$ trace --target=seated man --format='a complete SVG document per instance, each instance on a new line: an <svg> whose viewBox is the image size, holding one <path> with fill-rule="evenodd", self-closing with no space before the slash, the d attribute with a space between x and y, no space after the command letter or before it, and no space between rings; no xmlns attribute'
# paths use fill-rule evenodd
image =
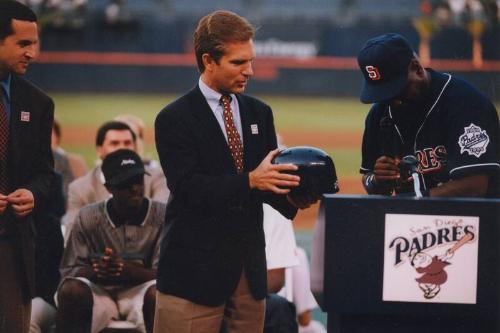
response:
<svg viewBox="0 0 500 333"><path fill-rule="evenodd" d="M268 290L264 328L264 333L282 332L294 332L305 333L325 333L326 329L317 321L312 319L312 309L318 306L310 290L309 265L305 251L296 245L295 237L292 222L268 205L264 203L264 228L266 243L266 257L268 273ZM297 321L295 317L295 311L297 315Z"/></svg>
<svg viewBox="0 0 500 333"><path fill-rule="evenodd" d="M303 248L297 246L296 251L297 257L299 261L299 265L298 265L286 270L292 274L286 274L285 288L287 291L287 297L290 291L292 292L293 302L296 306L299 329L299 333L326 333L326 329L321 322L312 319L312 310L318 307L310 288L310 270L306 252Z"/></svg>
<svg viewBox="0 0 500 333"><path fill-rule="evenodd" d="M73 180L86 174L88 170L87 166L82 156L77 154L67 152L60 146L61 142L62 131L60 123L55 118L52 129L51 149L52 149L54 160L54 169L62 175L63 179L63 187L65 202L65 208L66 206L66 201L69 183L71 183Z"/></svg>
<svg viewBox="0 0 500 333"><path fill-rule="evenodd" d="M130 114L120 114L114 118L114 120L122 122L128 125L136 135L136 151L142 159L145 166L152 168L162 168L158 161L150 158L149 153L145 152L145 143L146 127L144 121L140 118L134 115Z"/></svg>
<svg viewBox="0 0 500 333"><path fill-rule="evenodd" d="M68 195L67 212L63 218L62 223L65 228L65 241L71 230L76 215L81 208L86 205L107 199L110 195L104 185L104 180L100 166L96 166L84 176L75 180L69 184ZM98 130L96 138L96 150L98 157L102 160L110 153L122 148L129 149L136 151L136 136L129 126L122 122L115 121L111 121L103 124ZM169 195L164 174L160 168L151 168L146 166L145 169L151 176L144 179L144 189L146 197L161 202L166 202Z"/></svg>
<svg viewBox="0 0 500 333"><path fill-rule="evenodd" d="M162 231L166 205L144 197L144 177L146 173L142 160L134 151L121 149L107 155L102 165L106 188L113 195L108 200L86 206L78 214L61 262L61 272L63 279L56 296L58 304L57 321L57 332L98 332L107 326L112 319L124 318L136 324L139 330L146 332L152 331L156 290L155 283L160 244L160 235Z"/></svg>
<svg viewBox="0 0 500 333"><path fill-rule="evenodd" d="M298 265L298 260L295 253L296 244L292 222L280 214L277 210L264 203L263 208L264 215L263 222L266 246L267 279L268 289L268 293L266 297L266 307L264 325L264 333L296 333L298 329L295 307L292 303L287 300L286 295L281 296L277 294L282 289L285 284L285 269Z"/></svg>

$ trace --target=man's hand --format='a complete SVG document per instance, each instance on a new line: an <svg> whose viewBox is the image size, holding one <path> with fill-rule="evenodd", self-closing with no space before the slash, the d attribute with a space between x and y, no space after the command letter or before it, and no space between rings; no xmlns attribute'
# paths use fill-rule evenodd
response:
<svg viewBox="0 0 500 333"><path fill-rule="evenodd" d="M0 194L0 215L2 215L5 211L8 205L7 196L2 194Z"/></svg>
<svg viewBox="0 0 500 333"><path fill-rule="evenodd" d="M280 172L285 171L294 171L298 169L298 167L292 164L286 164L276 165L271 163L271 160L279 153L279 149L275 149L268 154L262 161L257 168L249 173L249 178L250 188L265 191L271 191L278 194L288 194L290 191L289 187L295 187L299 185L300 177L298 176Z"/></svg>
<svg viewBox="0 0 500 333"><path fill-rule="evenodd" d="M24 217L31 213L34 208L34 197L32 192L26 189L22 188L18 189L7 196L6 200L11 206L14 214L18 217Z"/></svg>
<svg viewBox="0 0 500 333"><path fill-rule="evenodd" d="M289 203L290 203L297 208L301 209L305 209L310 207L310 206L318 201L321 197L320 195L314 194L307 191L304 191L299 194L294 193L290 193L287 195L287 199Z"/></svg>
<svg viewBox="0 0 500 333"><path fill-rule="evenodd" d="M92 270L98 282L108 284L126 283L137 278L141 279L141 274L144 275L145 268L143 263L139 263L134 261L125 260L120 256L116 255L112 249L107 247L104 254L100 258L92 259ZM143 279L145 281L150 280L154 277L150 277Z"/></svg>
<svg viewBox="0 0 500 333"><path fill-rule="evenodd" d="M106 247L103 255L98 258L91 259L93 273L95 277L97 282L105 284L114 284L123 282L127 277L125 273L125 266L126 264L122 258L118 256L114 253L113 249Z"/></svg>
<svg viewBox="0 0 500 333"><path fill-rule="evenodd" d="M373 172L374 176L374 180L376 184L381 184L392 181L396 181L400 178L399 165L399 160L386 156L381 156L376 160Z"/></svg>

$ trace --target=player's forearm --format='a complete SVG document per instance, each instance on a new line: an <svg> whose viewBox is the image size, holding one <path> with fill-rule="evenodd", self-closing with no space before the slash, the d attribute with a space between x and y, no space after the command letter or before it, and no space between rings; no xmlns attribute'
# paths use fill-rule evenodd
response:
<svg viewBox="0 0 500 333"><path fill-rule="evenodd" d="M434 188L430 189L429 196L434 197L482 197L486 196L488 187L489 177L488 175L475 175L466 177L456 180L451 180L441 185Z"/></svg>
<svg viewBox="0 0 500 333"><path fill-rule="evenodd" d="M96 282L96 275L91 265L84 265L75 270L73 274L71 274L72 276L77 277L83 277L88 279L94 282Z"/></svg>
<svg viewBox="0 0 500 333"><path fill-rule="evenodd" d="M156 279L157 274L157 270L155 269L150 269L134 265L127 270L127 272L124 272L123 277L124 280L128 280L130 282L137 283L141 283L148 282L148 281Z"/></svg>
<svg viewBox="0 0 500 333"><path fill-rule="evenodd" d="M364 174L362 178L363 187L368 194L373 194L390 195L393 193L394 187L393 189L394 183L395 182L390 181L382 183L378 182L375 181L375 179L374 175L371 171L370 173Z"/></svg>
<svg viewBox="0 0 500 333"><path fill-rule="evenodd" d="M283 287L285 282L285 269L283 268L277 268L279 269L275 269L269 270L267 271L268 293L276 293L280 291Z"/></svg>

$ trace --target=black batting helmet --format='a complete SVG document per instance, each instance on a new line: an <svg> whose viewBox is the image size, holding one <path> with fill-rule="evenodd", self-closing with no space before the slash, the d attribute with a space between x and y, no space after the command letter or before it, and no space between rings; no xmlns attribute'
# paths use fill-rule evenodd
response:
<svg viewBox="0 0 500 333"><path fill-rule="evenodd" d="M288 172L300 176L300 185L291 189L292 193L296 193L305 192L320 195L326 193L335 193L339 191L336 172L334 164L330 156L323 151L317 148L305 146L298 146L285 149L278 154L272 161L273 164L294 164L299 168L296 171Z"/></svg>

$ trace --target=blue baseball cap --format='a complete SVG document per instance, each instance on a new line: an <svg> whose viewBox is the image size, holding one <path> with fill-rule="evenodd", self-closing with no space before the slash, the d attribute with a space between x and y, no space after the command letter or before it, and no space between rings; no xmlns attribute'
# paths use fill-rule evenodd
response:
<svg viewBox="0 0 500 333"><path fill-rule="evenodd" d="M375 37L367 41L358 54L358 64L364 76L364 81L360 99L364 103L370 103L386 101L396 96L403 90L407 83L408 77L408 68L412 58L414 57L414 51L407 40L401 35L394 33L390 33Z"/></svg>

